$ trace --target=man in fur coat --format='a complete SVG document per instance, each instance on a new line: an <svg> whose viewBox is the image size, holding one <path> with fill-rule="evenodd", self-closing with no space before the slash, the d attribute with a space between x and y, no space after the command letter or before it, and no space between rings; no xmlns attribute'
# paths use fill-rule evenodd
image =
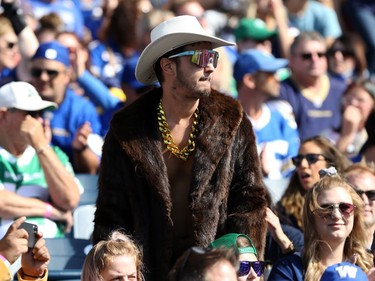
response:
<svg viewBox="0 0 375 281"><path fill-rule="evenodd" d="M207 246L216 238L228 232L244 233L250 236L262 257L264 249L266 228L265 214L266 210L265 189L262 180L254 135L251 124L237 101L210 88L211 79L218 61L218 54L213 48L234 44L206 34L194 16L179 16L161 23L151 32L151 42L142 52L136 68L136 77L141 83L151 84L158 80L161 86L115 114L105 141L99 178L99 192L95 217L94 243L106 238L111 231L121 228L136 239L143 248L146 280L166 280L168 272L178 257L191 245Z"/></svg>

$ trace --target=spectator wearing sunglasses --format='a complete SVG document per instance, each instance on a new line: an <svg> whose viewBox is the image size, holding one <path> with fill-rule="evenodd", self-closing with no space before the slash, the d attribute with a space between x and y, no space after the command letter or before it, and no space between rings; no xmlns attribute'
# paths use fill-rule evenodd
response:
<svg viewBox="0 0 375 281"><path fill-rule="evenodd" d="M194 246L186 250L178 259L168 275L168 281L186 281L190 280L199 281L237 281L236 271L238 266L238 255L234 249L229 249L225 247L215 248L207 248Z"/></svg>
<svg viewBox="0 0 375 281"><path fill-rule="evenodd" d="M343 175L348 181L355 189L358 194L362 199L364 203L363 218L364 218L366 237L366 249L374 255L375 251L375 185L375 169L373 164L367 164L363 162L359 163L355 163L344 170Z"/></svg>
<svg viewBox="0 0 375 281"><path fill-rule="evenodd" d="M1 200L0 221L0 238L4 235L7 229L14 219L23 216L28 217L28 222L36 224L43 233L46 238L62 237L72 228L72 211L78 204L80 197L79 187L75 180L72 166L67 157L58 147L50 146L51 130L47 121L43 120L43 111L49 109L58 107L56 103L44 100L43 101L33 86L25 82L10 82L0 88L0 164L1 168L0 177L0 196Z"/></svg>
<svg viewBox="0 0 375 281"><path fill-rule="evenodd" d="M296 123L294 119L290 105L283 101L269 101L272 99L279 96L280 84L280 80L287 78L280 73L287 68L288 61L284 59L277 59L272 55L259 50L252 49L242 52L239 56L234 66L234 78L236 79L238 94L238 99L251 122L256 136L257 146L261 162L263 175L268 178L273 179L279 179L283 177L289 177L294 167L290 164L290 158L297 154L300 141ZM286 112L280 109L280 105L289 108Z"/></svg>
<svg viewBox="0 0 375 281"><path fill-rule="evenodd" d="M325 269L329 266L345 261L351 260L363 270L367 273L373 266L373 262L372 255L367 252L365 248L366 240L365 228L363 215L363 202L361 198L347 181L337 174L336 168L331 167L328 169L323 169L319 172L322 178L307 192L303 213L304 237L305 243L304 248L301 254L288 256L280 260L272 269L268 281L289 280L297 281L301 280L310 281L320 280Z"/></svg>
<svg viewBox="0 0 375 281"><path fill-rule="evenodd" d="M143 254L141 249L132 238L119 230L114 230L105 241L103 240L94 246L87 255L83 264L81 280L84 281L103 281L122 280L143 281L145 280L142 272L144 270L143 265Z"/></svg>
<svg viewBox="0 0 375 281"><path fill-rule="evenodd" d="M183 15L166 20L153 29L150 44L145 48L138 61L135 73L138 81L149 86L157 81L162 85L115 113L105 139L99 176L99 192L93 237L95 243L105 238L110 230L119 226L123 227L140 242L144 249L148 280L164 280L177 258L191 246L208 246L215 238L229 232L243 233L251 238L261 257L263 255L266 229L265 218L267 203L252 125L238 101L211 88L211 78L220 59L216 47L234 45L232 43L207 34L194 16Z"/></svg>
<svg viewBox="0 0 375 281"><path fill-rule="evenodd" d="M38 41L31 27L26 24L23 12L18 5L16 0L6 0L1 2L1 8L3 12L0 16L0 86L1 86L12 81L16 81L20 80L25 81L30 81L30 76L29 70L30 64L30 60L35 53L39 45Z"/></svg>
<svg viewBox="0 0 375 281"><path fill-rule="evenodd" d="M59 105L58 109L50 113L49 115L52 132L52 144L59 146L68 156L74 168L75 172L96 174L100 161L100 156L97 151L97 142L101 142L100 132L101 128L98 114L95 107L90 101L74 92L69 86L71 75L71 67L68 49L64 46L56 41L43 43L40 45L32 60L32 66L31 71L32 79L32 83L44 99L54 102Z"/></svg>
<svg viewBox="0 0 375 281"><path fill-rule="evenodd" d="M234 248L239 256L239 268L237 272L238 279L239 281L254 280L259 281L264 272L266 264L264 261L259 261L258 253L254 245L251 240L247 235L235 233L228 233L213 241L210 245L210 247L215 248L225 247L228 248Z"/></svg>
<svg viewBox="0 0 375 281"><path fill-rule="evenodd" d="M297 123L299 134L301 140L320 134L325 128L335 128L339 126L341 121L340 106L340 101L346 86L344 82L327 75L327 70L326 45L323 37L315 32L304 32L297 36L291 46L289 63L292 73L291 77L281 83L280 96L289 102L293 109L294 115Z"/></svg>
<svg viewBox="0 0 375 281"><path fill-rule="evenodd" d="M367 63L365 53L365 48L364 44L358 36L352 33L345 33L337 38L330 47L327 52L328 66L329 75L330 75L343 81L347 84L350 84L353 80L368 78L369 74L367 67Z"/></svg>
<svg viewBox="0 0 375 281"><path fill-rule="evenodd" d="M336 144L337 148L354 162L359 162L362 158L362 150L368 139L368 134L366 129L366 125L369 119L371 114L374 114L375 104L375 85L371 80L356 79L346 89L342 98L342 118L341 125L336 128L330 128L323 131L322 134L328 138L334 143Z"/></svg>
<svg viewBox="0 0 375 281"><path fill-rule="evenodd" d="M277 213L282 223L295 227L303 231L302 216L303 207L305 203L304 197L307 191L312 188L315 183L319 180L319 170L330 166L334 166L341 173L350 163L346 156L339 151L329 140L321 136L315 136L302 142L297 155L292 158L292 162L296 168L292 175L288 186L277 205Z"/></svg>

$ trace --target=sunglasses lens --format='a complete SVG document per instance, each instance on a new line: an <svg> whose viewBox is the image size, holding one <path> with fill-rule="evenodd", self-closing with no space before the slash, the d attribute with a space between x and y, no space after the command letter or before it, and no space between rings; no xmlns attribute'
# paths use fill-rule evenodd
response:
<svg viewBox="0 0 375 281"><path fill-rule="evenodd" d="M201 67L207 67L208 64L212 63L215 69L217 66L218 58L218 54L216 51L208 50L196 50L192 56L192 61L193 63L198 65Z"/></svg>
<svg viewBox="0 0 375 281"><path fill-rule="evenodd" d="M340 203L339 206L340 212L344 214L349 215L354 210L354 206L352 204L346 203Z"/></svg>
<svg viewBox="0 0 375 281"><path fill-rule="evenodd" d="M258 261L254 262L251 262L251 265L258 277L262 275L264 271L264 262Z"/></svg>
<svg viewBox="0 0 375 281"><path fill-rule="evenodd" d="M292 158L292 160L293 164L297 167L300 166L303 158L303 156L299 155L298 155Z"/></svg>
<svg viewBox="0 0 375 281"><path fill-rule="evenodd" d="M40 69L32 68L31 71L31 75L34 77L40 77L42 73L42 70Z"/></svg>
<svg viewBox="0 0 375 281"><path fill-rule="evenodd" d="M250 262L246 261L242 261L241 260L240 265L238 272L238 276L244 276L248 274L249 274L251 266L250 267Z"/></svg>
<svg viewBox="0 0 375 281"><path fill-rule="evenodd" d="M374 201L375 199L375 190L369 190L371 191L366 191L365 193L366 195L370 201Z"/></svg>
<svg viewBox="0 0 375 281"><path fill-rule="evenodd" d="M319 155L315 154L308 154L306 155L305 156L305 157L309 164L313 164L317 162L319 158Z"/></svg>

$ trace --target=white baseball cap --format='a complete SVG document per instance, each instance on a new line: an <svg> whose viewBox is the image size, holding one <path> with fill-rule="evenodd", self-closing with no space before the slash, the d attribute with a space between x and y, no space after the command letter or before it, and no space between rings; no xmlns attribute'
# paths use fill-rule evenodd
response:
<svg viewBox="0 0 375 281"><path fill-rule="evenodd" d="M0 88L0 107L10 108L14 108L26 111L37 111L47 109L55 109L58 107L56 103L48 101L42 100L42 99L36 89L30 83L19 81L21 82L11 82L6 84Z"/></svg>

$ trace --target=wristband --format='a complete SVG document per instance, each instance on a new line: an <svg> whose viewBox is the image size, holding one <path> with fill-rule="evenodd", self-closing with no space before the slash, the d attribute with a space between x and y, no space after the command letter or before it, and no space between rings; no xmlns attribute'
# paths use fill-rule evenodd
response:
<svg viewBox="0 0 375 281"><path fill-rule="evenodd" d="M2 255L0 253L0 261L1 259L6 266L7 267L9 267L11 265L9 261Z"/></svg>
<svg viewBox="0 0 375 281"><path fill-rule="evenodd" d="M53 208L51 204L47 203L46 205L46 209L44 217L47 218L51 218L52 214Z"/></svg>

